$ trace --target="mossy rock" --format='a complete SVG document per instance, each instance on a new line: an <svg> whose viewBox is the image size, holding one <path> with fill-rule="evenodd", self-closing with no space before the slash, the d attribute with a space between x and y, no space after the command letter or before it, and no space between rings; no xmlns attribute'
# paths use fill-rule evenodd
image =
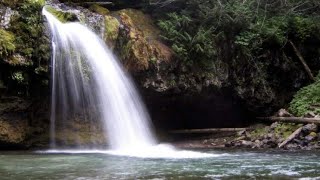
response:
<svg viewBox="0 0 320 180"><path fill-rule="evenodd" d="M108 15L106 16L105 17L105 28L104 39L109 46L109 47L113 49L115 44L116 39L117 40L119 33L120 22L114 17Z"/></svg>
<svg viewBox="0 0 320 180"><path fill-rule="evenodd" d="M146 38L151 39L158 39L160 32L161 31L157 28L156 27L151 17L147 14L145 14L141 11L134 9L124 9L117 12L118 15L124 14L130 17L130 23L140 28L138 29L141 30Z"/></svg>
<svg viewBox="0 0 320 180"><path fill-rule="evenodd" d="M123 61L126 68L132 71L140 71L149 69L150 65L155 64L160 61L169 61L172 55L172 53L169 48L158 40L159 31L154 25L150 17L144 14L140 11L131 9L126 9L113 13L117 16L119 16L121 25L120 28L119 37L118 37L116 50Z"/></svg>
<svg viewBox="0 0 320 180"><path fill-rule="evenodd" d="M79 21L77 16L75 14L68 12L64 12L56 9L50 6L45 6L46 10L56 17L57 19L63 23L70 22Z"/></svg>
<svg viewBox="0 0 320 180"><path fill-rule="evenodd" d="M150 47L143 34L143 32L138 29L133 23L131 19L128 15L124 13L120 13L120 15L121 21L125 28L126 33L124 41L126 41L126 42L122 47L121 56L125 61L125 65L127 69L138 70L145 70L149 67L148 61L150 57L151 48Z"/></svg>
<svg viewBox="0 0 320 180"><path fill-rule="evenodd" d="M90 6L89 9L90 10L97 13L101 15L107 15L111 12L109 10L97 4L94 4Z"/></svg>
<svg viewBox="0 0 320 180"><path fill-rule="evenodd" d="M58 128L57 132L56 130L56 138L55 138L58 145L67 146L77 146L79 145L84 146L88 146L93 144L98 145L105 146L107 143L106 137L104 136L104 132L100 123L98 122L94 122L86 121L78 117L74 119L70 119L68 123L64 125L61 125L57 124Z"/></svg>
<svg viewBox="0 0 320 180"><path fill-rule="evenodd" d="M25 139L27 134L28 126L24 123L19 121L15 122L10 122L5 120L1 120L0 118L0 141L5 143L8 144L18 144L22 143Z"/></svg>

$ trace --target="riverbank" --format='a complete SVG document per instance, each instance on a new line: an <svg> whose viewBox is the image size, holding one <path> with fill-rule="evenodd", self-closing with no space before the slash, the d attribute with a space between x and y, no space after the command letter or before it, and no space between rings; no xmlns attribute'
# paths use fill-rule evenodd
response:
<svg viewBox="0 0 320 180"><path fill-rule="evenodd" d="M203 134L192 135L182 134L177 135L173 135L177 140L173 140L172 142L176 147L186 149L202 149L206 148L213 149L221 148L232 149L236 148L259 149L274 149L297 150L316 150L320 149L320 135L318 126L314 124L307 124L285 123L275 122L269 125L265 124L256 124L252 126L245 128L247 130L243 130L231 132L219 132Z"/></svg>

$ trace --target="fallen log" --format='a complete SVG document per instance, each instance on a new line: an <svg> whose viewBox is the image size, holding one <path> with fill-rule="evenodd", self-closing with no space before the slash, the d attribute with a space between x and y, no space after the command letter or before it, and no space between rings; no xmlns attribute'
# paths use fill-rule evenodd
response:
<svg viewBox="0 0 320 180"><path fill-rule="evenodd" d="M315 79L309 67L303 57L299 50L297 48L292 41L289 40L289 42L291 45L295 53L302 64L304 68L310 79L311 79L314 83Z"/></svg>
<svg viewBox="0 0 320 180"><path fill-rule="evenodd" d="M312 123L320 125L320 118L312 118L296 117L257 117L257 119L262 120L276 122L280 122L297 123Z"/></svg>
<svg viewBox="0 0 320 180"><path fill-rule="evenodd" d="M284 141L277 147L281 148L284 147L284 146L300 134L302 130L302 127L299 128L295 131Z"/></svg>
<svg viewBox="0 0 320 180"><path fill-rule="evenodd" d="M199 134L203 133L207 133L224 132L235 132L249 130L252 128L210 128L208 129L190 129L174 130L169 132L169 133L176 134L195 134L199 133Z"/></svg>

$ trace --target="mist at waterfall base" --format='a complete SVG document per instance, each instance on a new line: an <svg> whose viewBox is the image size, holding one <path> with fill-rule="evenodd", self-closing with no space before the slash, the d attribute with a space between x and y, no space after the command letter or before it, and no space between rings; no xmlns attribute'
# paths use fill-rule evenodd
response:
<svg viewBox="0 0 320 180"><path fill-rule="evenodd" d="M103 41L93 32L83 25L75 22L69 23L62 23L43 7L43 14L47 20L51 31L52 39L52 60L51 67L52 82L51 127L50 131L51 145L51 150L45 151L45 153L106 153L114 155L155 158L192 158L211 157L215 155L190 151L179 151L169 145L163 144L158 144L151 130L149 116L132 82ZM102 131L105 137L108 141L109 147L102 148L95 145L94 139L91 143L90 147L84 147L80 145L71 150L67 150L57 144L56 139L57 123L66 124L70 115L79 113L89 108L94 109L95 114L91 111L86 114L85 118L87 122L95 118L100 120ZM91 134L96 133L93 128Z"/></svg>

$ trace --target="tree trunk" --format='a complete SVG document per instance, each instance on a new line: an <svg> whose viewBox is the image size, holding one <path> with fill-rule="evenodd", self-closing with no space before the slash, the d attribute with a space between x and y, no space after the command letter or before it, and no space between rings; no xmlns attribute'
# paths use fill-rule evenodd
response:
<svg viewBox="0 0 320 180"><path fill-rule="evenodd" d="M315 79L309 67L303 57L300 52L296 47L290 39L289 42L293 48L294 51L298 57L300 61L304 67L304 68L307 73L309 77L312 81L315 81Z"/></svg>
<svg viewBox="0 0 320 180"><path fill-rule="evenodd" d="M170 131L170 133L175 134L197 134L206 133L223 132L234 132L248 130L251 128L210 128L208 129L190 129L176 130Z"/></svg>

